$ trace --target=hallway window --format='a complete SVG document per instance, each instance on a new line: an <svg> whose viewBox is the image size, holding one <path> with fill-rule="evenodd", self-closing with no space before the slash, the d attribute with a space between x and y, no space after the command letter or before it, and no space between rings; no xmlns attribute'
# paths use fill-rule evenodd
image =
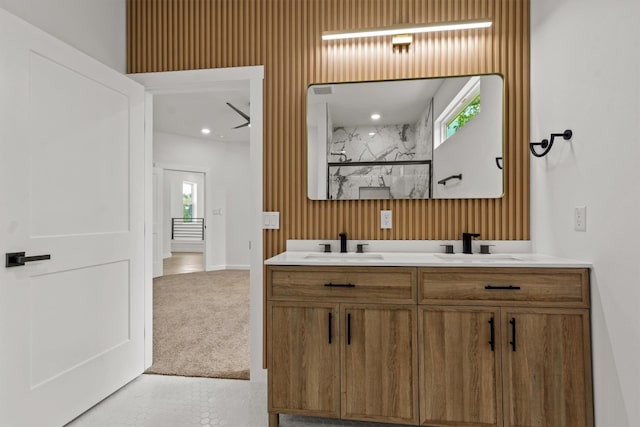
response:
<svg viewBox="0 0 640 427"><path fill-rule="evenodd" d="M183 211L183 220L191 220L194 216L195 211L196 195L196 183L189 182L187 181L183 181L182 201Z"/></svg>
<svg viewBox="0 0 640 427"><path fill-rule="evenodd" d="M436 131L434 137L434 149L444 142L458 131L479 114L481 106L480 81L480 77L476 76L471 78L449 103L442 113L435 121L434 128Z"/></svg>
<svg viewBox="0 0 640 427"><path fill-rule="evenodd" d="M447 138L451 136L461 128L468 122L477 115L480 110L480 95L479 93L465 106L447 123L446 134Z"/></svg>

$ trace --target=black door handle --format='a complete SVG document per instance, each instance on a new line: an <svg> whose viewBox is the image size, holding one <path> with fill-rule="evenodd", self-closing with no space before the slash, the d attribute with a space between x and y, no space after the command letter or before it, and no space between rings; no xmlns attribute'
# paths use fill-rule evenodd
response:
<svg viewBox="0 0 640 427"><path fill-rule="evenodd" d="M49 254L34 256L25 257L25 252L15 252L13 253L6 253L6 260L5 267L7 268L11 267L24 266L26 262L31 262L36 261L47 260L51 259L51 255Z"/></svg>
<svg viewBox="0 0 640 427"><path fill-rule="evenodd" d="M351 343L351 315L349 312L347 315L347 345L350 345Z"/></svg>
<svg viewBox="0 0 640 427"><path fill-rule="evenodd" d="M328 343L331 344L332 342L332 314L330 311L328 314Z"/></svg>

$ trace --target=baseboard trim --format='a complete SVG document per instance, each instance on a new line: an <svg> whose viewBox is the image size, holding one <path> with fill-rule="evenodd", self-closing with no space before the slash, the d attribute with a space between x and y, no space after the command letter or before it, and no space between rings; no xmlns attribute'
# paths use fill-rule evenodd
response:
<svg viewBox="0 0 640 427"><path fill-rule="evenodd" d="M250 266L248 265L228 265L227 264L226 269L243 270L250 270Z"/></svg>
<svg viewBox="0 0 640 427"><path fill-rule="evenodd" d="M211 266L207 267L207 271L213 271L232 270L250 270L250 266L248 265L217 265L215 266Z"/></svg>

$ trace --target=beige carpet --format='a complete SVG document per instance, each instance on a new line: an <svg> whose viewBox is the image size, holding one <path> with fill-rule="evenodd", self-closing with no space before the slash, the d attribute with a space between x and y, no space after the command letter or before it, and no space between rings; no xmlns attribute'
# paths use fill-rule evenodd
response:
<svg viewBox="0 0 640 427"><path fill-rule="evenodd" d="M147 373L222 378L249 379L249 270L226 270L224 271L189 273L165 276L154 279L153 312L153 364Z"/></svg>

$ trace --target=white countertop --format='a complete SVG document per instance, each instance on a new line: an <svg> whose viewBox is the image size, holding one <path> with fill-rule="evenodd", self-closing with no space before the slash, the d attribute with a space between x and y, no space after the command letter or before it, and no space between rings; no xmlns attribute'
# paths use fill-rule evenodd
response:
<svg viewBox="0 0 640 427"><path fill-rule="evenodd" d="M526 253L494 253L486 255L480 254L467 255L458 253L450 254L427 252L368 252L361 254L351 252L346 254L336 253L324 253L317 251L293 251L289 250L271 258L265 261L265 265L293 265L316 266L396 266L419 267L540 267L563 268L588 268L592 266L589 262L560 258L542 254Z"/></svg>

